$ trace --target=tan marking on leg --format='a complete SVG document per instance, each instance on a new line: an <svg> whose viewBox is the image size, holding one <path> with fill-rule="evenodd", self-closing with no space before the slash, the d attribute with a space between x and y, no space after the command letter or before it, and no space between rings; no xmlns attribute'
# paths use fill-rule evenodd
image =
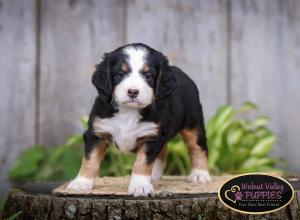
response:
<svg viewBox="0 0 300 220"><path fill-rule="evenodd" d="M154 163L150 164L147 163L146 152L145 146L144 146L137 148L137 153L136 160L134 164L129 184L128 189L128 194L135 196L147 196L155 191L151 183L151 173L153 164Z"/></svg>
<svg viewBox="0 0 300 220"><path fill-rule="evenodd" d="M158 155L157 159L162 160L160 161L165 161L167 156L167 145L164 145L162 149Z"/></svg>
<svg viewBox="0 0 300 220"><path fill-rule="evenodd" d="M198 130L196 129L183 129L180 133L184 141L188 147L189 154L190 160L191 158L192 168L206 170L208 169L208 165L206 152L202 150L202 148L197 144L198 138Z"/></svg>
<svg viewBox="0 0 300 220"><path fill-rule="evenodd" d="M146 155L146 150L144 146L137 148L136 160L133 166L132 173L136 174L145 175L151 175L152 167L153 167L153 163L148 165Z"/></svg>
<svg viewBox="0 0 300 220"><path fill-rule="evenodd" d="M152 180L159 180L163 176L163 172L165 167L167 154L167 145L164 145L159 154L155 160L153 165L151 177L152 177Z"/></svg>
<svg viewBox="0 0 300 220"><path fill-rule="evenodd" d="M84 155L82 162L82 163L78 176L89 178L93 178L97 177L99 169L100 164L102 160L104 157L106 150L106 145L107 145L106 141L101 141L98 146L95 146L94 148L86 158Z"/></svg>
<svg viewBox="0 0 300 220"><path fill-rule="evenodd" d="M99 146L95 146L93 150L89 153L89 155L83 157L83 158L80 170L76 178L69 183L67 187L67 190L80 191L85 191L90 190L94 187L96 176L97 178L100 163L104 156L107 144L106 141L102 141L97 145Z"/></svg>

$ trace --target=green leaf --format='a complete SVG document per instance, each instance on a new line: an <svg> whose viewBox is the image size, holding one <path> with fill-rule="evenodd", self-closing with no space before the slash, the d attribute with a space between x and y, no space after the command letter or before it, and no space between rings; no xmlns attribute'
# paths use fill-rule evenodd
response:
<svg viewBox="0 0 300 220"><path fill-rule="evenodd" d="M8 218L6 219L9 220L13 220L18 218L23 212L24 211L20 211L14 214Z"/></svg>
<svg viewBox="0 0 300 220"><path fill-rule="evenodd" d="M227 105L228 106L225 106L219 109L219 110L216 116L216 119L214 127L217 128L223 124L223 123L227 121L232 117L233 113L233 109L232 107Z"/></svg>
<svg viewBox="0 0 300 220"><path fill-rule="evenodd" d="M58 162L61 167L62 167L62 171L64 175L64 178L69 179L70 179L74 178L77 174L80 168L82 156L81 152L77 149L78 150L74 150L73 148L67 148L62 156Z"/></svg>
<svg viewBox="0 0 300 220"><path fill-rule="evenodd" d="M71 136L67 139L66 144L66 146L70 147L71 146L76 145L83 144L83 139L82 135L74 135L72 136Z"/></svg>
<svg viewBox="0 0 300 220"><path fill-rule="evenodd" d="M215 131L215 126L216 116L213 116L206 124L206 134L208 138L212 138L211 137Z"/></svg>
<svg viewBox="0 0 300 220"><path fill-rule="evenodd" d="M269 136L259 140L255 146L253 148L251 152L251 155L257 157L265 156L270 150L272 146L276 139L274 135L271 135Z"/></svg>
<svg viewBox="0 0 300 220"><path fill-rule="evenodd" d="M62 146L58 147L54 147L49 149L50 153L48 154L48 158L47 158L49 163L55 165L57 162L65 152L66 151L66 147Z"/></svg>
<svg viewBox="0 0 300 220"><path fill-rule="evenodd" d="M272 135L274 134L271 132L271 131L264 127L259 127L255 129L255 136L259 139Z"/></svg>
<svg viewBox="0 0 300 220"><path fill-rule="evenodd" d="M230 129L226 135L226 137L227 145L233 147L237 145L241 140L244 134L244 133L243 129L239 128L240 127L236 127L231 129Z"/></svg>
<svg viewBox="0 0 300 220"><path fill-rule="evenodd" d="M81 123L84 129L87 130L88 128L88 123L89 117L87 116L82 116L81 119Z"/></svg>
<svg viewBox="0 0 300 220"><path fill-rule="evenodd" d="M260 126L265 126L269 123L270 119L268 116L260 116L258 117L254 120L252 124L253 126L253 128L262 127Z"/></svg>
<svg viewBox="0 0 300 220"><path fill-rule="evenodd" d="M244 102L241 108L237 109L237 112L240 113L245 113L249 111L258 109L256 105L254 103L247 101L249 102Z"/></svg>
<svg viewBox="0 0 300 220"><path fill-rule="evenodd" d="M215 169L214 168L216 165L216 161L218 160L219 156L219 151L217 150L212 150L214 151L209 151L208 158L208 165L211 169Z"/></svg>
<svg viewBox="0 0 300 220"><path fill-rule="evenodd" d="M26 150L22 152L20 156L18 156L8 173L8 177L16 180L21 179L25 177L27 177L35 173L39 168L39 162L45 158L46 154L46 150L43 148L39 146L34 146L34 147L27 149Z"/></svg>
<svg viewBox="0 0 300 220"><path fill-rule="evenodd" d="M189 159L187 147L179 136L176 136L175 138L168 143L168 156L167 161L166 172L165 173L169 175L171 174L182 175L187 175L187 174L190 169L190 161Z"/></svg>
<svg viewBox="0 0 300 220"><path fill-rule="evenodd" d="M207 137L210 138L214 135L214 133L219 132L219 127L226 122L227 122L230 120L231 120L233 113L233 109L232 107L228 105L224 105L218 109L216 114L209 120L206 126L207 133Z"/></svg>
<svg viewBox="0 0 300 220"><path fill-rule="evenodd" d="M255 158L253 157L248 159L242 164L241 169L244 172L248 172L265 171L270 171L270 168L274 168L273 167L276 161L276 158L275 160L270 158Z"/></svg>
<svg viewBox="0 0 300 220"><path fill-rule="evenodd" d="M52 165L46 162L42 164L36 173L33 179L35 181L46 181L50 179L52 180L56 180L56 176L61 170L56 166L58 165L52 166L50 166ZM60 180L62 180L61 178Z"/></svg>
<svg viewBox="0 0 300 220"><path fill-rule="evenodd" d="M0 213L1 213L4 207L6 200L7 199L1 198L0 201Z"/></svg>

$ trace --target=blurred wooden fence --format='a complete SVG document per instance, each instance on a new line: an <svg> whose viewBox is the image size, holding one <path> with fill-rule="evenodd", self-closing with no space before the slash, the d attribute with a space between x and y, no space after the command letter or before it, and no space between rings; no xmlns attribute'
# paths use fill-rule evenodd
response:
<svg viewBox="0 0 300 220"><path fill-rule="evenodd" d="M20 151L35 143L45 144L50 146L62 143L68 135L82 131L79 118L88 114L96 93L90 82L91 75L95 64L99 62L102 54L128 42L143 42L165 53L173 64L180 66L195 80L200 90L206 118L212 115L220 104L230 103L236 106L247 100L257 103L263 113L271 116L273 129L278 135L278 142L272 154L286 158L289 171L300 172L300 112L300 0L190 0L186 1L172 0L81 0L0 0L0 89L1 93L0 106L1 121L0 126L0 173L1 189L5 190L4 178L6 170Z"/></svg>

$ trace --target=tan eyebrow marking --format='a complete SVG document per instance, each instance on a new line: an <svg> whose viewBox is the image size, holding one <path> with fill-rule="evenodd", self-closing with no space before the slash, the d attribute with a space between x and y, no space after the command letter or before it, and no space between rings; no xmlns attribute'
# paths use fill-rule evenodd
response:
<svg viewBox="0 0 300 220"><path fill-rule="evenodd" d="M146 72L148 72L150 70L150 66L147 64L146 63L143 67L143 71Z"/></svg>
<svg viewBox="0 0 300 220"><path fill-rule="evenodd" d="M128 72L129 67L128 66L126 63L122 63L121 68L122 71L127 72Z"/></svg>

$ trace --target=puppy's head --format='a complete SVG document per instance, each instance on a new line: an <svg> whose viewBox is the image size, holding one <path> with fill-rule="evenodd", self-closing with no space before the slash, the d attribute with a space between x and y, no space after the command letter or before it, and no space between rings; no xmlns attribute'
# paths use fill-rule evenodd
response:
<svg viewBox="0 0 300 220"><path fill-rule="evenodd" d="M105 54L102 62L98 66L93 76L92 81L100 94L112 99L120 106L135 108L143 108L151 104L156 99L162 99L170 94L174 87L174 77L171 73L167 58L161 53L143 44L130 44Z"/></svg>

